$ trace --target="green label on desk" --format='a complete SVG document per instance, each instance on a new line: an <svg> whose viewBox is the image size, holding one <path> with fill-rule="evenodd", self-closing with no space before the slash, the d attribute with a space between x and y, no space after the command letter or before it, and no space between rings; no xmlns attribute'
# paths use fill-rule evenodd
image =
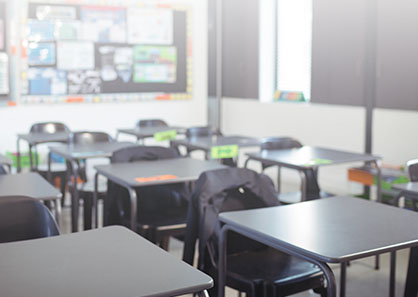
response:
<svg viewBox="0 0 418 297"><path fill-rule="evenodd" d="M233 158L238 156L239 151L239 147L236 145L228 145L224 146L216 146L212 147L211 152L211 158L214 159L220 159Z"/></svg>
<svg viewBox="0 0 418 297"><path fill-rule="evenodd" d="M177 131L175 130L168 130L166 131L158 132L154 134L154 139L159 142L164 141L175 139L177 135Z"/></svg>
<svg viewBox="0 0 418 297"><path fill-rule="evenodd" d="M308 162L305 164L303 165L308 166L322 165L327 164L332 164L332 161L328 159L324 159L316 158L317 159L312 159Z"/></svg>

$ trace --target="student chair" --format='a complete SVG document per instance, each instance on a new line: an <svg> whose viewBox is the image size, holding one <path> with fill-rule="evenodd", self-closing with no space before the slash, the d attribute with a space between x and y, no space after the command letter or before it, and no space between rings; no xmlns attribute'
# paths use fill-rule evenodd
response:
<svg viewBox="0 0 418 297"><path fill-rule="evenodd" d="M56 223L52 215L46 206L37 200L28 197L18 196L0 197L0 243L12 242L17 241L34 239L59 235L60 233Z"/></svg>
<svg viewBox="0 0 418 297"><path fill-rule="evenodd" d="M186 224L187 202L189 199L189 190L185 183L177 184L141 187L136 190L138 199L137 222L137 230L143 236L167 250L170 236L180 236L184 235ZM122 225L129 226L130 203L129 194L126 189L108 180L108 188L105 206L105 225L117 224ZM175 149L156 146L137 146L120 149L112 154L111 163L122 163L140 161L149 161L165 159L179 158L180 156Z"/></svg>
<svg viewBox="0 0 418 297"><path fill-rule="evenodd" d="M33 124L30 129L30 133L54 134L57 133L70 133L70 129L64 124L59 122L42 122ZM64 205L65 201L66 185L67 173L65 164L51 163L51 172L52 184L54 184L55 179L58 178L60 182L60 189L63 198L60 202ZM36 171L48 181L48 169L46 164L40 165L39 166L37 158L35 161L35 171ZM32 148L30 145L29 152L32 153ZM36 153L37 151L36 145L34 149Z"/></svg>
<svg viewBox="0 0 418 297"><path fill-rule="evenodd" d="M264 207L278 206L277 194L270 178L263 174L244 168L226 168L202 173L195 185L195 189L189 207L183 260L189 264L193 264L196 239L199 239L198 250L198 268L211 276L217 284L218 241L221 224L218 219L219 212L240 210ZM238 234L232 232L228 235L226 285L241 292L245 292L247 297L270 296L286 296L307 290L312 289L326 297L323 274L318 267L310 263L275 250ZM217 297L217 289L216 284L209 294Z"/></svg>
<svg viewBox="0 0 418 297"><path fill-rule="evenodd" d="M164 121L160 119L147 119L143 120L139 120L137 123L137 127L141 128L150 127L168 127L168 124Z"/></svg>
<svg viewBox="0 0 418 297"><path fill-rule="evenodd" d="M406 167L407 165L407 170L410 182L418 182L418 159L414 159L407 162ZM412 204L413 210L416 211L418 210L417 204L418 202L418 196L408 192L408 193L402 191L395 197L394 202L395 206L398 206L400 198L404 196L405 200L410 200Z"/></svg>
<svg viewBox="0 0 418 297"><path fill-rule="evenodd" d="M273 137L269 138L265 138L262 143L260 147L261 151L276 150L280 150L301 148L303 145L297 140L293 138L289 137ZM332 196L333 195L321 191L318 182L318 169L314 168L306 171L307 183L307 200L310 200L319 198ZM270 167L274 166L278 166L277 183L277 190L279 193L279 197L280 201L286 204L298 202L299 193L280 194L281 190L281 167L274 164L269 163L265 162L261 162L262 167L262 171Z"/></svg>
<svg viewBox="0 0 418 297"><path fill-rule="evenodd" d="M86 160L82 160L82 162L79 162L77 167L79 168L77 173L83 182L77 185L77 189L72 188L70 192L77 190L79 198L83 200L83 210L84 230L92 229L92 206L94 191L94 184L93 179L89 179L87 173L85 163L86 165ZM80 132L75 132L70 134L69 139L69 144L80 145L84 145L107 142L112 142L113 138L108 134L103 132L82 131ZM105 194L107 189L105 183L99 182L98 193L98 199L104 199ZM70 173L70 176L74 176L74 173L70 170L71 166L67 162L67 167Z"/></svg>

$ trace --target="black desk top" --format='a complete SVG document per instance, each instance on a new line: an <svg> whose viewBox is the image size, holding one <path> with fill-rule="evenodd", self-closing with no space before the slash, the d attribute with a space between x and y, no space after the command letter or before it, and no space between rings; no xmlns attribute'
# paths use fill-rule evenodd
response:
<svg viewBox="0 0 418 297"><path fill-rule="evenodd" d="M252 159L297 169L304 169L319 166L324 166L336 164L356 162L366 162L380 160L382 157L360 153L355 153L338 150L315 147L305 146L301 148L282 150L266 150L255 153L248 153L247 156Z"/></svg>
<svg viewBox="0 0 418 297"><path fill-rule="evenodd" d="M253 235L294 251L322 262L339 263L391 251L418 245L418 228L407 228L407 226L418 226L418 213L353 197L332 197L290 205L268 208L225 213L220 214L220 220Z"/></svg>
<svg viewBox="0 0 418 297"><path fill-rule="evenodd" d="M191 148L203 150L208 151L215 146L219 146L236 145L240 147L252 147L261 145L261 140L256 138L239 136L214 136L210 137L198 137L172 140L171 142L176 145L183 145Z"/></svg>
<svg viewBox="0 0 418 297"><path fill-rule="evenodd" d="M197 180L201 173L211 170L225 168L225 166L213 161L207 161L188 158L177 158L173 159L169 159L153 161L147 161L127 163L119 163L107 165L94 166L97 172L118 183L133 187L146 186L160 184L176 183ZM139 178L145 178L142 182L136 180Z"/></svg>
<svg viewBox="0 0 418 297"><path fill-rule="evenodd" d="M13 165L13 161L9 158L8 157L1 154L0 155L0 164L12 166Z"/></svg>
<svg viewBox="0 0 418 297"><path fill-rule="evenodd" d="M119 149L124 148L129 146L133 146L136 144L129 142L118 142L104 142L96 143L88 145L69 145L51 146L49 147L50 151L59 155L67 159L77 159L100 158L108 158L112 156L113 152Z"/></svg>
<svg viewBox="0 0 418 297"><path fill-rule="evenodd" d="M408 182L410 183L398 184L393 184L392 187L394 189L403 191L415 194L418 194L418 182Z"/></svg>
<svg viewBox="0 0 418 297"><path fill-rule="evenodd" d="M120 129L116 130L120 133L129 134L129 135L133 135L139 138L153 137L155 133L157 133L166 131L175 130L179 134L183 134L186 132L186 128L182 127L174 126L168 126L166 127L145 127L139 128L139 127L127 129Z"/></svg>
<svg viewBox="0 0 418 297"><path fill-rule="evenodd" d="M1 244L0 249L1 260L0 271L0 295L10 297L111 297L174 296L198 292L212 287L213 282L210 277L176 258L126 228L113 226L95 230L41 239Z"/></svg>
<svg viewBox="0 0 418 297"><path fill-rule="evenodd" d="M29 144L34 145L45 143L60 142L64 143L68 141L68 138L70 133L62 132L58 132L60 133L36 133L22 134L18 134L18 139L22 139L28 142Z"/></svg>
<svg viewBox="0 0 418 297"><path fill-rule="evenodd" d="M61 198L62 194L55 188L51 185L42 177L37 173L33 173L12 174L0 175L0 197L9 196L26 196L42 200L55 200Z"/></svg>

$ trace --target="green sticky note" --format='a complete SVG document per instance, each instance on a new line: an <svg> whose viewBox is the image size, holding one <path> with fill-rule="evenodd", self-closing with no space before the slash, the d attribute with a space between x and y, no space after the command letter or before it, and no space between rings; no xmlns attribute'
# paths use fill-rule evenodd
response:
<svg viewBox="0 0 418 297"><path fill-rule="evenodd" d="M154 139L159 142L164 141L171 140L176 138L177 134L176 130L168 130L166 131L158 132L154 134Z"/></svg>
<svg viewBox="0 0 418 297"><path fill-rule="evenodd" d="M313 166L318 165L331 164L332 162L332 161L328 159L324 159L316 158L315 159L311 159L310 161L303 165L308 166Z"/></svg>
<svg viewBox="0 0 418 297"><path fill-rule="evenodd" d="M216 146L212 147L211 152L211 158L214 159L220 159L233 158L238 156L239 151L239 147L236 145L227 145L223 146Z"/></svg>

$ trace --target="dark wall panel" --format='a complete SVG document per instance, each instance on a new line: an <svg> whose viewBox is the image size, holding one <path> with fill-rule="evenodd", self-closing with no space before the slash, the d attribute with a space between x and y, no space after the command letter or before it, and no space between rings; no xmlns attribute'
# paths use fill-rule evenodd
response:
<svg viewBox="0 0 418 297"><path fill-rule="evenodd" d="M313 6L312 83L312 103L319 103L348 105L364 105L364 70L366 11L365 0L345 0L341 1L323 0L314 0Z"/></svg>

